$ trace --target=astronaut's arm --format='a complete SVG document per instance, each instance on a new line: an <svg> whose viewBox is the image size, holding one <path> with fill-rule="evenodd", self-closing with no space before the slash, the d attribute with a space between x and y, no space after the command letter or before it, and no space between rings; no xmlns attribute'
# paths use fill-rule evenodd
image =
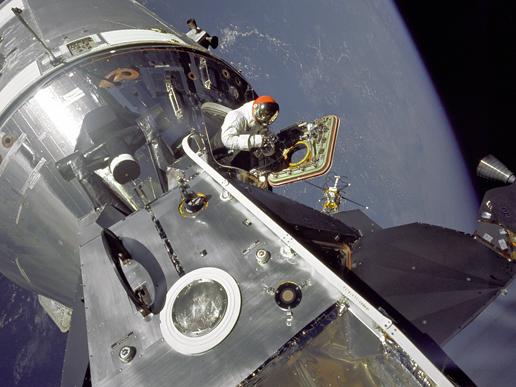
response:
<svg viewBox="0 0 516 387"><path fill-rule="evenodd" d="M253 148L261 147L263 143L263 136L259 135L242 134L245 130L247 123L243 117L239 117L235 119L231 117L227 117L222 126L221 131L221 139L225 147L234 150L242 150L247 151Z"/></svg>

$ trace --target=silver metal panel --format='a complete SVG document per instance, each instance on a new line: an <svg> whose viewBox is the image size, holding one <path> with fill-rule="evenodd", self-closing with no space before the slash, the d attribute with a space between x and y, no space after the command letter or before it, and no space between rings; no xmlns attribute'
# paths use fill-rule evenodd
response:
<svg viewBox="0 0 516 387"><path fill-rule="evenodd" d="M88 338L88 345L90 356L90 370L94 383L102 380L116 370L112 362L111 347L132 332L138 337L143 351L161 338L159 326L159 319L155 316L144 321L141 315L135 308L125 293L106 254L100 237L85 245L81 250L81 260Z"/></svg>
<svg viewBox="0 0 516 387"><path fill-rule="evenodd" d="M135 245L132 241L141 243L153 256L161 269L165 281L166 290L170 289L179 276L174 267L164 245L157 232L154 222L152 222L150 214L145 211L140 211L129 216L123 221L118 223L109 229L122 238L126 247L133 255L135 260L144 263L142 257L138 257L139 250L130 248ZM156 276L151 275L151 277L156 278Z"/></svg>
<svg viewBox="0 0 516 387"><path fill-rule="evenodd" d="M107 201L94 204L76 177L65 182L55 164L76 150L85 114L102 106L129 106L130 110L142 112L149 106L159 104L166 108L170 103L168 95L161 95L152 77L164 77L167 71L172 71L177 82L173 86L181 91L199 95L198 99L186 100L182 107L188 120L179 124L171 112L174 125L163 129L163 138L169 146L177 146L178 141L191 130L199 101L220 99L229 106L236 107L246 101L242 98L221 95L219 90L206 90L198 79L194 81L178 70L185 64L195 68L198 55L185 53L171 42L168 50L149 50L150 59L168 62L170 68L153 65L139 49L121 50L113 59L111 53L106 53L107 58L93 60L94 50L81 52L83 63L87 63L89 75L99 73L102 77L114 68L122 67L127 63L140 62L140 77L133 82L126 80L117 87L103 88L96 82L91 82L84 72L76 70L72 64L43 74L36 83L46 76L45 83L33 87L13 113L4 113L0 118L0 138L9 138L11 142L0 145L0 271L18 284L69 306L72 304L74 288L79 269L79 246L96 235L88 235L81 225L83 219ZM162 194L145 144L134 153L143 171L139 180L122 185L115 183L112 175L107 168L96 171L122 201L133 209L141 209L148 202L139 197L134 187L140 184L153 193L148 193L149 201ZM0 79L0 90L9 91L9 84L1 83L17 75L15 61L23 59L22 51L25 47L9 34L2 34L2 49L17 47L17 51L7 57ZM219 87L228 88L237 78L242 90L247 90L247 84L236 71L214 56L206 60L215 71L230 70L233 75L230 80L223 77ZM146 20L158 20L131 1L130 9L123 8L127 1L115 1L121 10L115 16L124 18L128 23L132 20L124 12L134 13L135 19L139 10L146 15L133 26L137 27ZM43 2L33 1L34 9L45 13L36 19L43 23L49 16L49 9L39 10ZM85 14L75 15L71 13L65 24L93 19ZM89 5L93 11L99 0L82 2L76 12ZM149 31L150 35L169 39L171 35ZM118 29L120 25L107 21L106 30ZM57 27L43 27L43 33L52 35ZM6 23L20 23L15 17ZM52 2L52 9L63 2ZM67 8L60 10L60 15L66 15ZM15 33L18 29L14 27L8 31ZM80 228L80 243L76 236ZM32 11L23 14L30 18ZM38 69L34 61L31 69Z"/></svg>
<svg viewBox="0 0 516 387"><path fill-rule="evenodd" d="M15 16L11 9L12 8L14 7L19 8L23 10L25 8L22 0L10 0L8 8L7 6L3 7L0 7L0 28L4 26L9 20L14 18Z"/></svg>
<svg viewBox="0 0 516 387"><path fill-rule="evenodd" d="M119 30L122 20L125 32L115 32L115 36L130 35L121 39L116 39L116 44L125 43L130 43L129 37L133 37L136 41L149 40L149 36L142 38L142 31L146 28L145 34L154 34L160 38L166 35L169 42L173 39L178 43L187 42L198 49L204 50L201 46L195 43L184 34L162 20L156 15L143 7L135 1L123 0L112 0L107 8L102 0L88 0L77 2L72 2L64 0L54 0L50 3L40 0L25 0L20 7L20 1L7 1L0 5L0 28L2 28L3 52L8 58L2 70L4 76L0 78L0 113L24 90L22 89L30 83L14 82L16 74L21 74L29 62L40 68L42 74L55 68L49 64L49 57L45 50L13 14L11 8L18 7L23 10L22 17L56 57L61 57L67 61L73 60L75 56L67 49L61 50L66 44L100 33ZM171 35L150 31L149 28L160 29L174 35ZM3 93L6 88L12 89L11 93ZM135 35L131 31L132 29L141 31ZM36 78L30 77L31 84ZM80 54L86 54L90 50L86 50Z"/></svg>
<svg viewBox="0 0 516 387"><path fill-rule="evenodd" d="M202 51L207 51L136 2L128 0L113 0L107 8L102 0L87 0L79 2L64 0L17 0L0 3L1 54L3 58L0 81L0 136L13 135L14 144L8 149L0 149L0 268L3 274L21 286L56 300L68 306L73 303L74 283L79 271L77 231L78 221L94 208L77 181L65 182L56 170L54 163L74 151L76 137L83 118L77 111L86 112L99 105L90 94L65 76L55 83L56 88L39 87L43 82L62 70L70 63L108 47L99 37L101 33L120 29L121 21L126 29L137 29L140 37L143 29L163 29L167 34L148 30L144 34L160 37L166 36L169 42L175 36L180 36L175 42L185 41ZM13 7L21 8L23 19L56 56L64 59L66 64L54 66L49 63L49 55L12 12ZM92 48L74 52L66 45L92 36L96 43ZM57 121L65 124L62 129L56 126Z"/></svg>
<svg viewBox="0 0 516 387"><path fill-rule="evenodd" d="M451 386L450 382L444 374L421 351L405 334L401 332L391 319L386 317L375 308L356 291L328 268L316 257L272 219L268 216L266 212L241 192L206 162L206 156L203 157L202 153L195 153L189 145L189 138L185 138L182 143L187 155L200 166L221 186L225 188L231 195L237 199L250 211L259 217L266 225L273 232L287 245L298 252L316 272L323 276L327 281L341 291L349 305L349 310L365 325L374 333L378 334L380 329L391 337L428 375L437 385Z"/></svg>
<svg viewBox="0 0 516 387"><path fill-rule="evenodd" d="M35 150L27 136L21 135L14 140L20 141L9 148L2 164L0 192L0 255L2 272L15 282L31 290L47 296L67 306L71 305L74 291L73 276L78 276L77 222L74 211L74 206L62 206L67 197L60 189L60 183L54 173L52 163ZM58 286L61 291L57 293L52 291ZM18 259L18 265L12 264ZM60 222L55 221L57 215ZM50 256L51 260L43 259Z"/></svg>
<svg viewBox="0 0 516 387"><path fill-rule="evenodd" d="M242 306L239 320L231 333L222 343L205 353L197 356L187 356L174 351L161 338L161 332L157 322L164 316L152 316L147 323L129 302L109 262L99 237L88 243L81 250L87 319L93 383L101 386L143 383L161 385L199 385L222 386L237 384L263 363L294 335L337 300L342 295L299 256L288 260L280 255L282 244L275 235L236 200L224 201L219 198L223 190L204 173L190 181L191 190L208 195L209 201L207 209L191 218L184 217L177 211L181 198L178 190L173 190L151 205L151 209L160 221L184 269L188 272L203 267L215 267L225 270L238 282L242 298ZM150 213L142 210L111 228L125 241L130 238L140 242L153 253L167 277L167 289L179 278L150 219ZM303 286L301 304L293 310L292 326L287 326L287 313L277 306L273 296L263 290L275 288L287 280ZM118 368L104 365L112 363L111 345L125 336L133 331L141 344L142 354L131 363ZM271 251L272 259L264 266L256 264L254 255L258 247ZM257 240L261 242L245 254L243 252ZM245 219L252 221L250 227L243 224ZM203 249L208 254L201 256Z"/></svg>
<svg viewBox="0 0 516 387"><path fill-rule="evenodd" d="M9 105L9 103L13 100L24 90L40 77L41 75L38 65L36 62L31 63L17 74L14 76L10 83L6 84L5 87L0 90L0 113Z"/></svg>

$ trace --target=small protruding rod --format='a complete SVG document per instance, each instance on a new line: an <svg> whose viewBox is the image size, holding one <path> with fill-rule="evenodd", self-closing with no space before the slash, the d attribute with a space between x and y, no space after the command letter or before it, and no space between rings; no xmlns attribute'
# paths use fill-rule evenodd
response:
<svg viewBox="0 0 516 387"><path fill-rule="evenodd" d="M187 23L189 26L191 30L197 30L198 27L197 26L196 22L194 18L190 18L187 22Z"/></svg>
<svg viewBox="0 0 516 387"><path fill-rule="evenodd" d="M338 183L340 178L341 180L341 176L337 176L339 175L335 176L335 183L333 187L333 190L337 191L338 187Z"/></svg>
<svg viewBox="0 0 516 387"><path fill-rule="evenodd" d="M22 17L21 15L23 11L22 9L14 7L15 8L11 8L12 11L15 15L26 28L43 47L51 57L52 59L52 64L55 65L62 62L62 60L55 57L51 51L44 43L36 34Z"/></svg>
<svg viewBox="0 0 516 387"><path fill-rule="evenodd" d="M357 202L352 200L345 197L343 197L344 199L345 200L353 203L366 209L369 209L369 207L361 204Z"/></svg>

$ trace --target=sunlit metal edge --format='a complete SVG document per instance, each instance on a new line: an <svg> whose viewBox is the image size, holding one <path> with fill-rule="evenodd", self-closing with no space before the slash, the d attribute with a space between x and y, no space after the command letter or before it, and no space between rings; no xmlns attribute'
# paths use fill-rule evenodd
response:
<svg viewBox="0 0 516 387"><path fill-rule="evenodd" d="M58 71L75 63L91 55L110 51L114 49L126 47L141 44L152 44L169 45L175 47L183 47L206 52L210 52L201 46L192 45L185 42L176 35L168 32L164 33L150 30L132 29L127 29L123 30L109 31L97 33L107 42L83 53L75 55L64 63L41 74L37 61L39 57L29 64L8 83L4 87L0 92L0 125L3 120L8 118L2 116L14 106L19 98L39 82L51 76Z"/></svg>

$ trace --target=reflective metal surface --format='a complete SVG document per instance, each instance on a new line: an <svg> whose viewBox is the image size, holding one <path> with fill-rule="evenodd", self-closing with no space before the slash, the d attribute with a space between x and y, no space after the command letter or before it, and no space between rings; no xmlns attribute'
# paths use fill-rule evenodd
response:
<svg viewBox="0 0 516 387"><path fill-rule="evenodd" d="M219 184L212 178L218 175L205 164L204 172L195 167L184 168L190 191L204 194L208 200L207 209L190 217L183 217L178 209L182 199L178 189L173 189L149 205L145 210L134 213L110 228L118 235L133 257L148 271L156 290L171 289L178 283L180 293L192 281L187 277L199 271L215 268L229 274L238 284L241 301L240 315L230 333L214 347L195 356L176 349L163 336L163 322L172 316L164 309L155 308L156 314L143 318L126 296L119 280L109 262L99 237L93 237L81 247L81 256L92 381L97 386L156 384L228 386L240 384L259 385L270 376L272 385L312 386L315 379L337 384L344 375L349 385L360 384L375 386L452 386L445 376L430 367L429 362L396 327L391 320L382 315L357 293L323 266L318 266L316 258L278 225L271 223L228 182ZM275 290L286 283L303 290L298 306L285 310L279 309L274 296ZM124 345L135 347L138 354L129 364L121 363L118 353ZM256 261L256 251L264 248L272 254L265 266ZM180 278L169 255L170 248L184 270L184 276ZM234 199L227 200L222 194L227 188ZM282 254L286 240L292 254ZM91 235L99 232L97 224L91 224ZM153 228L154 219L160 222L162 229ZM139 249L129 248L130 243L144 246ZM297 291L284 296L289 302ZM191 306L180 303L185 311ZM423 367L432 371L432 379ZM195 155L196 164L202 164Z"/></svg>
<svg viewBox="0 0 516 387"><path fill-rule="evenodd" d="M199 280L187 285L179 294L173 304L172 311L172 319L175 326L182 334L190 337L203 336L215 329L225 316L227 307L227 294L221 284L217 282L209 280Z"/></svg>
<svg viewBox="0 0 516 387"><path fill-rule="evenodd" d="M101 0L84 0L78 5L69 1L14 0L0 6L3 49L11 50L1 67L0 100L0 270L21 285L69 306L83 307L81 302L72 303L80 269L92 383L96 386L131 385L225 386L256 382L255 376L283 375L287 366L297 370L286 379L313 386L313 373L337 383L340 374L335 370L345 362L360 370L350 379L357 383L378 379L411 387L414 378L425 386L427 374L445 387L452 384L395 325L324 264L305 244L311 242L311 230L324 234L336 225L320 214L282 214L283 197L266 211L256 203L266 199L265 182L235 168L215 170L201 138L207 133L201 110L204 102L218 103L230 110L256 98L256 93L233 67L161 21L134 1L112 0L116 6L105 7ZM227 322L230 313L233 320L216 344L196 352L183 352L169 343L162 330L163 323L175 316L175 328L187 336L207 338ZM103 227L111 229L130 256L119 271L114 269L100 235ZM314 348L326 347L330 362L320 361L320 368L309 366L298 340L309 328ZM180 280L210 267L229 275L234 283L230 292L220 280L190 282L186 290ZM41 44L9 12L12 4L20 8L28 26L38 21ZM202 210L183 210L183 188L206 200ZM332 329L321 321L330 309L348 310ZM303 233L294 233L289 221L302 216L307 225ZM131 298L132 291L145 295L145 317ZM297 351L298 362L283 366L274 359L287 359ZM181 284L177 298L166 299L176 284ZM353 229L336 237L358 238ZM236 186L237 181L252 184L255 193L247 186ZM421 374L419 379L405 370L410 368ZM60 10L60 22L55 24L55 9ZM324 159L323 171L331 165L331 159ZM195 139L197 149L191 149L188 139ZM300 340L309 349L311 340ZM330 139L335 141L336 122Z"/></svg>
<svg viewBox="0 0 516 387"><path fill-rule="evenodd" d="M246 102L248 85L237 72L224 62L201 51L175 45L146 45L139 47L113 50L99 49L70 64L66 64L48 74L45 85L35 86L11 116L3 114L0 133L3 140L0 150L0 190L3 203L0 210L1 245L0 250L0 268L5 275L18 284L70 306L79 269L77 223L95 209L109 203L126 213L140 209L157 198L167 189L162 177L155 167L155 162L161 160L161 149L171 149L169 161L182 156L181 139L193 130L200 130L198 117L201 101L213 100L235 108ZM113 150L113 144L120 144L123 139L142 172L136 180L120 185L111 170L124 152ZM134 75L109 82L102 80L117 68L131 68ZM209 89L202 82L199 68L201 61L210 69L213 81ZM101 109L110 109L116 117L110 125L99 123ZM181 117L177 116L166 88L172 87L183 112ZM154 131L147 145L143 131L150 123ZM224 93L231 87L239 88L239 94ZM214 77L223 69L230 77Z"/></svg>
<svg viewBox="0 0 516 387"><path fill-rule="evenodd" d="M514 174L500 161L496 157L489 155L482 159L477 167L476 171L477 175L485 178L491 180L499 181L510 184L514 182L516 178Z"/></svg>
<svg viewBox="0 0 516 387"><path fill-rule="evenodd" d="M53 0L51 4L40 0L15 0L3 2L0 6L0 27L2 31L2 53L7 57L1 70L3 75L0 79L0 114L4 114L10 103L33 82L43 75L54 70L47 51L15 16L11 9L18 8L22 11L21 16L30 28L35 31L38 37L63 64L69 63L80 57L118 44L143 40L154 41L170 41L174 37L176 43L188 42L202 51L201 46L188 39L185 35L163 21L157 16L134 1L126 0L111 0L109 7L101 0L87 0L75 3L65 0ZM150 30L150 28L163 31L159 32ZM119 21L124 20L123 26ZM121 27L126 31L120 32Z"/></svg>
<svg viewBox="0 0 516 387"><path fill-rule="evenodd" d="M447 365L449 360L443 352L431 341L407 337L399 328L382 307L375 307L360 293L322 263L320 256L321 250L314 254L295 238L302 238L303 232L294 227L293 235L288 232L281 226L288 222L280 208L290 207L287 199L275 196L269 192L247 186L235 180L229 181L222 176L203 159L202 152L195 153L188 145L190 139L186 138L183 142L186 154L207 172L211 178L256 216L285 244L280 251L284 252L286 246L293 254L282 254L289 262L298 255L320 275L322 275L328 285L333 286L340 291L349 309L361 322L367 328L380 337L385 334L396 343L416 366L410 368L421 370L424 377L432 379L434 383L443 386L453 386L447 375L453 374L452 377L460 379L467 383L471 383L453 364ZM310 210L304 209L299 211L308 217L316 214L310 214ZM288 311L287 325L290 326L292 314ZM283 221L278 221L277 214L283 217ZM356 286L362 287L364 285L357 282ZM405 326L410 331L413 327ZM247 225L247 220L242 223ZM387 308L392 308L384 303Z"/></svg>
<svg viewBox="0 0 516 387"><path fill-rule="evenodd" d="M238 282L242 299L242 305L239 319L229 336L212 350L193 357L176 352L162 338L158 323L164 316L154 315L146 322L126 299L122 288L97 237L81 248L86 311L90 339L91 371L94 384L105 385L148 382L196 385L235 385L246 377L303 327L340 297L340 293L301 258L289 261L280 255L282 243L264 224L237 201L224 201L220 199L222 188L202 174L189 181L191 189L204 194L210 199L207 209L194 217L186 218L179 213L178 206L181 200L178 190L173 190L152 204L150 210L160 221L182 266L187 274L198 268L210 266L219 268L230 274ZM140 211L111 228L123 240L136 239L146 246L164 271L168 290L179 279L147 211ZM273 297L265 291L270 287L275 288L286 281L304 284L303 300L295 310L292 326L287 326L287 314L277 307ZM111 346L130 332L134 332L142 347L141 358L137 357L128 365L122 365L122 370L104 366L111 358ZM255 258L256 250L266 247L271 253L271 260L265 265L259 265ZM249 250L245 250L258 239L259 243ZM161 364L174 364L173 368L165 367ZM243 222L247 219L253 223L248 226ZM224 243L231 238L234 244Z"/></svg>
<svg viewBox="0 0 516 387"><path fill-rule="evenodd" d="M364 387L433 387L437 385L419 372L417 365L405 363L404 358L408 358L400 348L386 338L379 338L364 327L350 312L346 312L326 326L323 331L310 341L306 346L284 360L284 364L267 376L267 368L261 371L257 371L255 376L242 385L247 386L255 386L272 387L276 386L295 387L330 386L349 387L359 386Z"/></svg>

